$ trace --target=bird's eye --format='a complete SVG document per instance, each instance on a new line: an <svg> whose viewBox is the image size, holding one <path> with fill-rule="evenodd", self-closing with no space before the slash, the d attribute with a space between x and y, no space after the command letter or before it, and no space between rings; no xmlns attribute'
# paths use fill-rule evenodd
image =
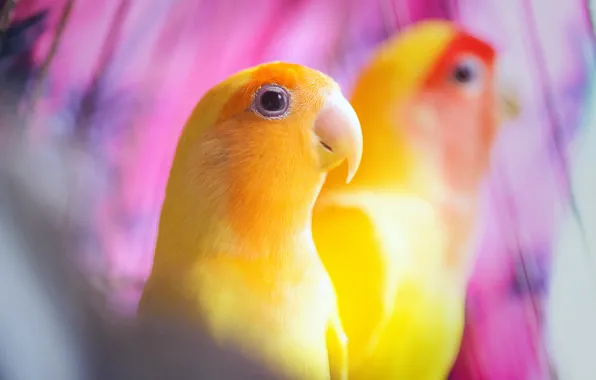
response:
<svg viewBox="0 0 596 380"><path fill-rule="evenodd" d="M276 85L265 85L260 88L255 95L253 104L253 108L258 114L267 119L280 119L286 116L289 109L290 96L287 90L280 86Z"/></svg>
<svg viewBox="0 0 596 380"><path fill-rule="evenodd" d="M468 86L475 83L479 82L482 78L483 71L482 73L483 66L479 59L475 57L468 56L466 57L462 57L454 66L450 74L450 79L457 84Z"/></svg>

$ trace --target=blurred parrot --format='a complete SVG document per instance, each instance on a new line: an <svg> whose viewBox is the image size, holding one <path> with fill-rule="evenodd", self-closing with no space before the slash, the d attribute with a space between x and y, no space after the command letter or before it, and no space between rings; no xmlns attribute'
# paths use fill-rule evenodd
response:
<svg viewBox="0 0 596 380"><path fill-rule="evenodd" d="M470 254L479 188L489 163L491 147L502 117L516 112L516 101L497 96L494 76L495 52L491 46L447 21L429 20L413 25L383 45L360 74L355 86L352 103L361 121L364 140L364 153L360 169L349 186L341 180L339 170L331 173L316 204L313 217L313 234L317 248L336 288L341 319L350 343L350 379L393 379L434 380L446 378L459 349L464 322L465 291L473 260Z"/></svg>
<svg viewBox="0 0 596 380"><path fill-rule="evenodd" d="M316 251L312 236L312 209L328 171L346 161L349 167L348 182L358 169L362 153L362 135L357 115L334 80L317 71L297 64L273 62L246 69L219 83L205 94L194 110L181 135L170 173L160 219L153 268L143 291L138 311L140 316L171 315L203 325L220 345L237 347L265 365L292 379L343 379L347 373L347 344L338 313L334 287Z"/></svg>

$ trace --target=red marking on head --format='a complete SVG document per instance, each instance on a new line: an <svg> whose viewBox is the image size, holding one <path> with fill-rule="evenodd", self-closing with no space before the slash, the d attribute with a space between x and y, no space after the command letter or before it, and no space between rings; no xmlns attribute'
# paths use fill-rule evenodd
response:
<svg viewBox="0 0 596 380"><path fill-rule="evenodd" d="M487 43L469 34L462 32L449 44L441 58L431 71L414 102L433 114L429 119L435 120L436 128L423 128L419 120L414 120L410 131L424 150L441 161L434 164L443 168L442 174L448 186L463 191L472 191L476 188L486 169L497 128L495 109L494 72L495 50ZM467 83L460 82L454 79L455 70L461 65L464 59L472 59L477 69L475 80Z"/></svg>
<svg viewBox="0 0 596 380"><path fill-rule="evenodd" d="M431 86L443 83L446 76L460 57L467 55L471 55L477 57L483 62L485 66L492 69L496 56L496 52L492 46L476 37L461 31L449 45L429 76L427 78L426 85Z"/></svg>

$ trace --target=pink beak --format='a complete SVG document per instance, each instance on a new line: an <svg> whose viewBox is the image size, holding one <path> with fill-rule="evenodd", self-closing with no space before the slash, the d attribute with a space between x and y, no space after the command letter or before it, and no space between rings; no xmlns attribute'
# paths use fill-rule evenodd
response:
<svg viewBox="0 0 596 380"><path fill-rule="evenodd" d="M348 167L347 184L352 180L359 168L362 156L363 146L363 138L360 123L356 113L350 103L343 95L339 89L330 93L314 124L314 132L319 140L319 143L323 149L321 156L322 165L326 170L330 170L337 166L346 160Z"/></svg>

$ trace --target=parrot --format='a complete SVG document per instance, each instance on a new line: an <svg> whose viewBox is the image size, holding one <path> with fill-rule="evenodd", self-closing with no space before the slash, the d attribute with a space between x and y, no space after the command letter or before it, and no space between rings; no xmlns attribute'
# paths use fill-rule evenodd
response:
<svg viewBox="0 0 596 380"><path fill-rule="evenodd" d="M312 236L312 210L327 174L345 161L349 169L346 181L350 181L358 170L362 155L362 134L358 117L336 81L322 72L299 64L276 61L258 65L238 72L208 90L194 108L179 138L167 183L158 229L153 266L144 287L138 307L138 318L170 317L200 325L222 347L233 347L288 379L345 379L347 372L347 342L339 316L334 287L316 250Z"/></svg>
<svg viewBox="0 0 596 380"><path fill-rule="evenodd" d="M458 353L464 327L466 287L473 263L470 253L480 185L489 167L491 148L500 124L517 113L516 99L511 93L500 92L495 79L496 51L489 44L447 20L425 20L411 25L381 45L358 75L350 100L362 124L364 150L360 168L349 185L339 179L345 171L339 169L329 174L313 211L313 237L320 256L336 288L340 317L349 341L349 379L397 379L430 380L445 379Z"/></svg>

